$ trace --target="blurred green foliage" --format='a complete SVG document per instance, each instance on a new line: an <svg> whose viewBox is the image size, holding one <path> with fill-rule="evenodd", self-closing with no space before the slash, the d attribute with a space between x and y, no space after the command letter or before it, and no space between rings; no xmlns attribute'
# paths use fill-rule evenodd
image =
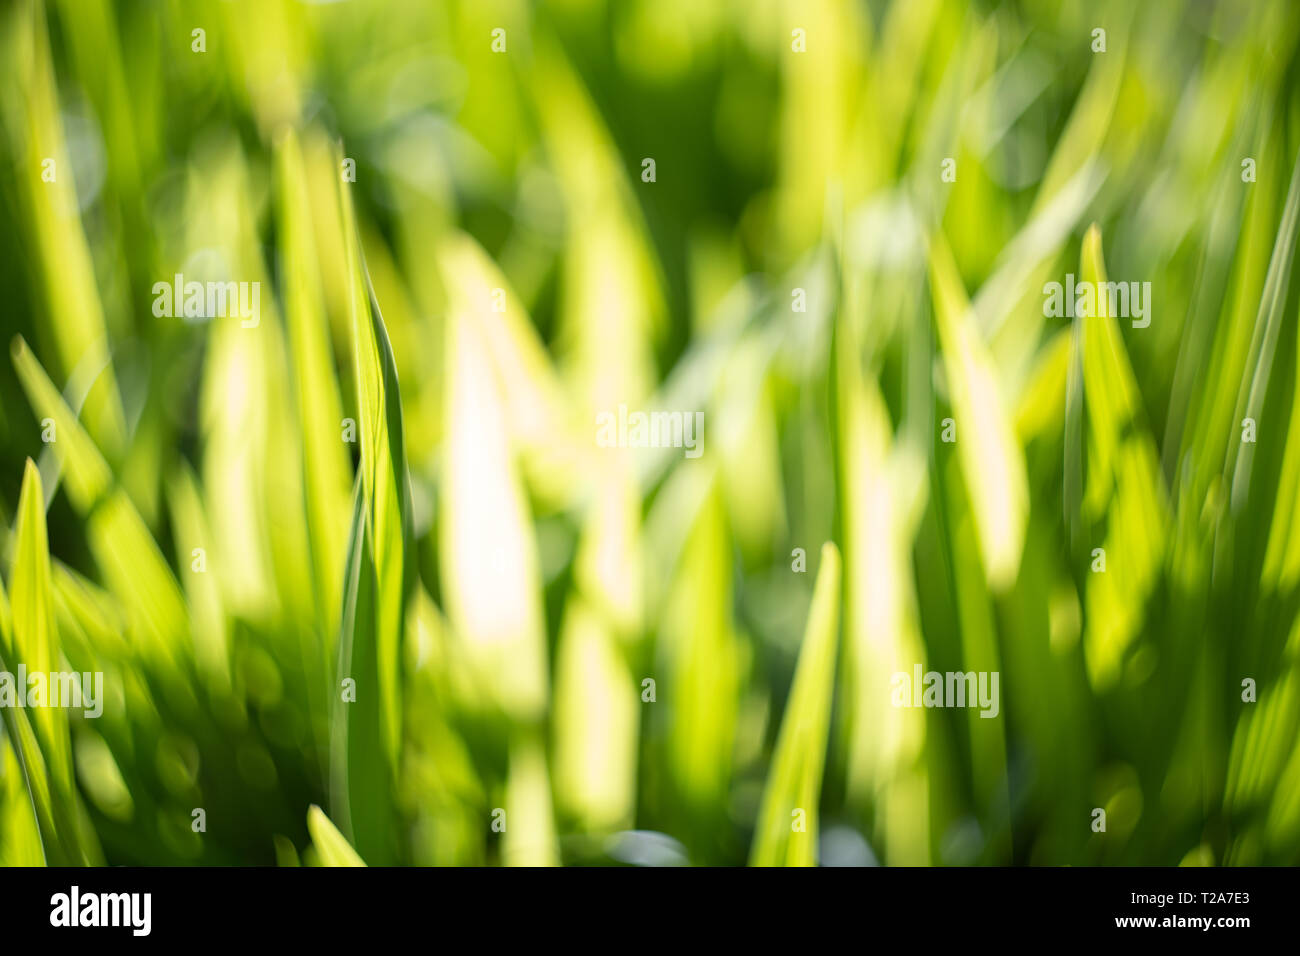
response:
<svg viewBox="0 0 1300 956"><path fill-rule="evenodd" d="M1300 428L1294 264L1300 201L1300 7L1286 2L1015 0L452 0L436 3L13 0L0 11L0 276L11 361L0 367L0 669L103 671L104 713L4 707L0 754L0 860L7 864L964 863L1103 864L1300 863ZM703 451L599 448L592 422L618 407L704 413ZM894 707L890 677L914 669L1000 674L999 712ZM152 287L175 277L261 284L259 322L158 316ZM1115 315L1049 317L1043 287L1065 278L1150 282L1150 326Z"/></svg>

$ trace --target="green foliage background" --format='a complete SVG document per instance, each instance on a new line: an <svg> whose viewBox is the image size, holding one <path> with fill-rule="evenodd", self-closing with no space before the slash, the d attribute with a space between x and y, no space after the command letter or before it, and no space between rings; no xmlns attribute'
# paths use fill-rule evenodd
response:
<svg viewBox="0 0 1300 956"><path fill-rule="evenodd" d="M105 712L5 708L0 750L0 860L7 864L547 864L551 863L1226 864L1300 863L1300 457L1294 257L1300 198L1299 6L1289 3L894 0L457 0L434 3L11 0L0 11L0 277L9 357L0 376L0 669L103 671ZM597 447L594 416L619 408L705 412L704 455ZM153 285L180 272L189 280L261 282L259 325L155 316ZM1043 284L1065 278L1151 282L1151 320L1044 317ZM894 708L889 676L923 670L998 672L1000 710Z"/></svg>

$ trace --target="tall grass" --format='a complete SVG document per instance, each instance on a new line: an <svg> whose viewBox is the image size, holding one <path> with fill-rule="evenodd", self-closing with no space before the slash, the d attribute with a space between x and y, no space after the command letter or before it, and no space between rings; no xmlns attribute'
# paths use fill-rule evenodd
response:
<svg viewBox="0 0 1300 956"><path fill-rule="evenodd" d="M0 372L0 670L103 672L104 711L0 707L0 860L7 864L991 864L1300 863L1300 547L1292 530L1300 491L1296 236L1300 223L1299 10L1287 3L897 0L336 4L15 0L0 13L0 185L7 361ZM619 408L704 413L703 452L602 447L594 422ZM196 281L260 283L259 321L157 315L153 287L180 273ZM999 709L897 707L893 677L914 671L998 673ZM1149 326L1119 314L1051 316L1043 285L1075 279L1150 282Z"/></svg>

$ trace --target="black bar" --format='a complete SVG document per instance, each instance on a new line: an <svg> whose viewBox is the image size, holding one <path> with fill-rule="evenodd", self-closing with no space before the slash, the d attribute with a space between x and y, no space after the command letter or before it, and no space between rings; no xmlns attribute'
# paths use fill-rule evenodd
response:
<svg viewBox="0 0 1300 956"><path fill-rule="evenodd" d="M905 938L998 943L1107 938L1185 943L1194 937L1222 945L1284 932L1295 923L1297 871L1288 869L1076 868L733 870L572 868L564 870L438 869L115 868L2 871L6 943L26 937L82 944L97 939L123 942L336 944L408 931L431 946L494 945L515 934L527 935L537 947L587 937L593 944L620 945L672 930L682 942L713 934L724 940L779 931L825 944L841 933L858 940ZM119 913L118 926L52 926L66 916L75 885L82 915ZM149 894L146 936L144 897L105 899L99 894Z"/></svg>

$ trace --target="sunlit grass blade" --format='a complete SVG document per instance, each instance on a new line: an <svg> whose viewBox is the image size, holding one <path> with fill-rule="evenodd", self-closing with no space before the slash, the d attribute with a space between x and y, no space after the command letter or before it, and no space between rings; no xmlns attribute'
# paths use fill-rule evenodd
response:
<svg viewBox="0 0 1300 956"><path fill-rule="evenodd" d="M945 240L939 234L931 243L930 269L935 318L953 412L957 450L969 492L985 571L989 585L997 591L1009 586L1018 571L1029 506L1024 457L1013 430L1013 424L986 347L974 323L974 316Z"/></svg>
<svg viewBox="0 0 1300 956"><path fill-rule="evenodd" d="M80 512L86 513L94 509L108 492L112 483L111 470L91 437L80 424L76 415L68 405L22 337L15 337L11 344L13 363L33 410L40 419L51 419L54 425L55 447L60 466L60 475L74 507Z"/></svg>
<svg viewBox="0 0 1300 956"><path fill-rule="evenodd" d="M832 351L839 521L844 571L844 658L841 668L847 739L847 781L850 798L858 807L871 808L878 822L876 852L886 865L920 865L930 860L930 825L927 813L904 814L902 807L923 807L929 790L924 713L892 706L890 676L926 662L926 649L920 635L911 551L926 498L922 452L892 437L888 412L876 382L864 373L857 336L847 310L842 310L836 325Z"/></svg>
<svg viewBox="0 0 1300 956"><path fill-rule="evenodd" d="M950 605L959 638L959 653L963 671L989 675L990 681L1002 672L997 606L982 569L978 514L965 468L959 454L946 453L936 458L936 493L945 554L941 564L931 565L930 575L939 575L943 585L936 589ZM968 734L973 802L984 824L985 836L966 850L973 855L965 861L1004 859L1011 850L1007 767L1006 718L999 701L997 713L972 708L965 711L962 719ZM941 804L945 793L937 788L931 791L934 802ZM940 820L945 809L940 805L932 811ZM934 600L933 593L920 596L923 604ZM928 620L943 620L931 609ZM927 730L932 733L937 729L929 721Z"/></svg>
<svg viewBox="0 0 1300 956"><path fill-rule="evenodd" d="M93 833L84 827L74 779L67 711L63 706L52 706L53 683L62 669L56 629L44 505L39 473L31 460L27 462L15 533L17 541L10 584L12 591L12 629L0 658L0 673L8 687L0 688L0 706L8 735L22 766L40 832L46 860L55 865L82 865L96 862L100 853ZM41 677L38 685L17 686L14 665L23 663L31 677ZM13 697L21 693L27 705L35 704L32 723ZM41 687L39 700L29 699L34 686Z"/></svg>
<svg viewBox="0 0 1300 956"><path fill-rule="evenodd" d="M841 574L840 555L833 543L828 542L822 548L816 584L795 676L771 764L751 854L751 864L759 866L813 866L817 861L818 820L839 634L839 608L841 596Z"/></svg>
<svg viewBox="0 0 1300 956"><path fill-rule="evenodd" d="M554 727L555 739L555 789L563 810L580 821L584 828L601 832L632 825L636 775L639 688L622 656L619 641L604 622L577 597L570 599L557 651Z"/></svg>
<svg viewBox="0 0 1300 956"><path fill-rule="evenodd" d="M416 578L411 546L411 501L405 454L400 398L392 352L364 266L349 192L342 193L351 293L354 360L361 452L343 596L343 610L331 726L331 805L339 824L372 863L388 863L397 851L392 793L399 769L403 703L402 648L408 598Z"/></svg>
<svg viewBox="0 0 1300 956"><path fill-rule="evenodd" d="M306 174L297 137L288 132L278 145L277 183L280 191L279 214L282 237L285 313L302 439L303 473L316 600L320 631L330 635L337 623L341 603L339 570L344 564L346 552L346 516L349 505L349 465L341 436L343 415L320 284L313 230L313 216L306 188Z"/></svg>
<svg viewBox="0 0 1300 956"><path fill-rule="evenodd" d="M503 864L510 866L554 866L560 862L551 804L551 788L544 748L530 731L521 731L510 747L506 802L506 828L503 838Z"/></svg>
<svg viewBox="0 0 1300 956"><path fill-rule="evenodd" d="M362 867L367 866L363 860L319 807L314 805L309 808L307 819L308 828L321 865L329 867Z"/></svg>
<svg viewBox="0 0 1300 956"><path fill-rule="evenodd" d="M6 590L2 579L0 579L0 651L9 651L12 647L12 613Z"/></svg>
<svg viewBox="0 0 1300 956"><path fill-rule="evenodd" d="M400 738L401 691L400 670L400 645L404 630L407 595L414 580L414 564L410 554L411 520L410 486L405 455L401 402L393 356L380 311L366 274L349 192L343 191L344 227L347 232L352 295L355 373L361 450L360 470L365 507L365 527L377 578L375 633L380 693L383 697L383 746L395 766Z"/></svg>
<svg viewBox="0 0 1300 956"><path fill-rule="evenodd" d="M125 617L120 604L113 596L57 560L52 566L54 591L60 614L60 625L64 649L71 659L73 651L68 642L70 636L83 638L85 646L79 649L83 652L81 659L88 662L123 661L131 659L131 649L127 639Z"/></svg>
<svg viewBox="0 0 1300 956"><path fill-rule="evenodd" d="M29 801L28 807L37 826L40 854L40 865L77 865L81 863L71 842L70 835L64 827L70 826L69 817L56 808L48 774L36 737L24 711L6 707L0 714L4 721L6 733L4 749L14 754L16 772L21 775L23 794ZM9 812L19 815L17 826L23 827L22 817L26 816L20 807ZM0 656L0 666L7 670L8 666L4 658ZM5 789L11 793L16 789L8 785Z"/></svg>
<svg viewBox="0 0 1300 956"><path fill-rule="evenodd" d="M1072 550L1078 547L1081 534L1084 488L1084 327L1077 317L1068 332L1069 340L1064 401L1062 503L1064 524L1067 534L1067 546Z"/></svg>
<svg viewBox="0 0 1300 956"><path fill-rule="evenodd" d="M178 583L154 539L126 492L113 484L111 471L94 443L78 421L23 340L17 337L12 345L15 368L38 418L52 418L59 438L53 444L72 506L85 517L88 543L109 588L120 599L129 616L128 627L140 650L155 664L174 664L188 656L188 613Z"/></svg>
<svg viewBox="0 0 1300 956"><path fill-rule="evenodd" d="M15 867L38 867L46 865L40 830L27 788L23 769L8 737L0 735L0 866Z"/></svg>
<svg viewBox="0 0 1300 956"><path fill-rule="evenodd" d="M1081 324L1083 393L1087 417L1086 446L1089 456L1083 504L1084 526L1092 525L1108 513L1104 540L1090 543L1090 569L1105 569L1089 575L1085 606L1085 651L1089 673L1095 687L1103 690L1118 679L1125 655L1140 631L1146 606L1164 559L1170 510L1154 442L1145 424L1140 394L1111 305L1099 230L1094 224L1084 237L1079 277L1095 291L1093 315L1074 319Z"/></svg>
<svg viewBox="0 0 1300 956"><path fill-rule="evenodd" d="M1282 171L1287 167L1280 149L1270 137L1258 146L1261 156L1259 180L1251 185L1238 229L1225 296L1201 368L1186 372L1198 383L1190 399L1174 476L1180 485L1179 504L1197 517L1207 505L1211 486L1231 479L1237 453L1232 446L1240 442L1243 418L1236 413L1245 406L1253 371L1248 367L1255 339L1264 333L1258 322L1271 297L1265 297L1272 254L1284 237L1278 230L1283 223L1279 208L1286 185Z"/></svg>
<svg viewBox="0 0 1300 956"><path fill-rule="evenodd" d="M31 675L42 674L42 683L55 672L61 670L58 637L56 628L43 492L39 472L30 458L25 469L15 534L17 542L10 585L13 593L13 657L24 664ZM39 705L33 712L33 722L55 787L69 795L73 788L72 763L67 710L47 698L54 688L45 687ZM18 693L26 693L28 688L18 688Z"/></svg>
<svg viewBox="0 0 1300 956"><path fill-rule="evenodd" d="M574 561L575 582L583 594L612 626L617 637L626 645L635 645L643 635L645 615L644 576L641 519L642 501L628 462L624 459L598 456L592 463L589 477L594 483L593 495Z"/></svg>
<svg viewBox="0 0 1300 956"><path fill-rule="evenodd" d="M213 689L227 692L231 689L230 628L222 598L219 574L194 571L195 552L204 553L212 537L197 478L187 465L178 469L168 484L167 488L177 553L181 562L183 580L191 616L195 664ZM189 566L187 574L185 564L188 560Z"/></svg>
<svg viewBox="0 0 1300 956"><path fill-rule="evenodd" d="M108 329L96 279L95 266L81 221L73 164L67 148L43 2L27 0L16 6L15 41L20 52L17 81L20 95L5 100L12 108L8 118L17 140L26 146L20 163L19 194L23 200L33 248L42 274L48 314L47 327L52 331L62 375L68 376L81 367L101 370L84 407L88 430L111 459L121 453L125 440L124 418L113 369L109 361Z"/></svg>
<svg viewBox="0 0 1300 956"><path fill-rule="evenodd" d="M1278 777L1289 755L1295 750L1297 733L1300 729L1300 677L1293 667L1290 671L1283 674L1269 695L1256 707L1246 712L1236 725L1230 756L1224 800L1225 809L1235 814L1246 814L1270 800L1276 788Z"/></svg>
<svg viewBox="0 0 1300 956"><path fill-rule="evenodd" d="M333 685L330 736L330 805L332 814L352 840L376 863L386 862L393 855L391 781L395 770L384 745L383 706L375 628L377 591L376 571L367 539L364 498L358 478L344 587L336 679Z"/></svg>
<svg viewBox="0 0 1300 956"><path fill-rule="evenodd" d="M715 449L722 459L719 476L741 550L748 561L761 561L771 553L774 542L783 540L787 531L777 428L766 344L756 337L737 348L722 381L716 415L705 414L714 420L727 422L729 426L715 433Z"/></svg>
<svg viewBox="0 0 1300 956"><path fill-rule="evenodd" d="M717 847L716 819L731 780L740 694L743 687L744 645L736 633L732 587L733 559L724 508L714 475L696 472L690 478L705 487L703 503L695 512L662 613L656 651L660 658L658 684L664 688L668 711L667 755L683 823L695 831L684 834L695 858Z"/></svg>
<svg viewBox="0 0 1300 956"><path fill-rule="evenodd" d="M552 156L572 231L563 251L558 352L570 387L595 411L614 409L621 402L638 402L652 391L654 370L653 344L663 327L665 316L661 276L647 230L629 186L631 170L614 143L596 107L559 45L549 41L538 44L534 79L540 94L537 100L542 136Z"/></svg>
<svg viewBox="0 0 1300 956"><path fill-rule="evenodd" d="M1240 423L1248 418L1258 423L1261 419L1289 285L1296 244L1297 230L1300 226L1300 152L1292 167L1290 184L1272 252L1251 340L1250 358L1247 362L1248 377L1244 379L1239 389L1234 422ZM1254 458L1255 442L1230 442L1228 448L1228 466L1224 472L1231 477L1231 503L1235 512L1245 504Z"/></svg>
<svg viewBox="0 0 1300 956"><path fill-rule="evenodd" d="M1081 281L1095 292L1095 315L1076 315L1075 321L1082 343L1082 383L1089 423L1088 431L1090 456L1083 504L1085 517L1093 521L1103 513L1110 501L1114 481L1115 459L1128 427L1139 413L1140 398L1135 377L1128 360L1115 316L1110 315L1110 298L1105 293L1106 274L1101 254L1100 231L1094 223L1086 233L1081 252Z"/></svg>
<svg viewBox="0 0 1300 956"><path fill-rule="evenodd" d="M548 500L571 503L582 486L583 455L591 446L580 444L559 376L519 297L487 253L469 236L454 233L438 246L437 259L448 302L448 315L470 315L480 328L498 378L512 442L519 448L522 468L534 489Z"/></svg>
<svg viewBox="0 0 1300 956"><path fill-rule="evenodd" d="M1128 45L1129 15L1125 15L1107 34L1112 45L1103 56L1093 56L1086 81L1064 129L1060 135L1036 194L1033 214L1039 213L1053 201L1065 186L1103 150L1107 132L1111 127L1124 80Z"/></svg>
<svg viewBox="0 0 1300 956"><path fill-rule="evenodd" d="M506 408L476 314L458 310L447 316L445 434L441 473L443 508L439 526L439 561L444 605L456 637L489 705L523 721L539 716L548 698L548 677L544 653L545 629L541 599L541 574L528 504L513 454Z"/></svg>

